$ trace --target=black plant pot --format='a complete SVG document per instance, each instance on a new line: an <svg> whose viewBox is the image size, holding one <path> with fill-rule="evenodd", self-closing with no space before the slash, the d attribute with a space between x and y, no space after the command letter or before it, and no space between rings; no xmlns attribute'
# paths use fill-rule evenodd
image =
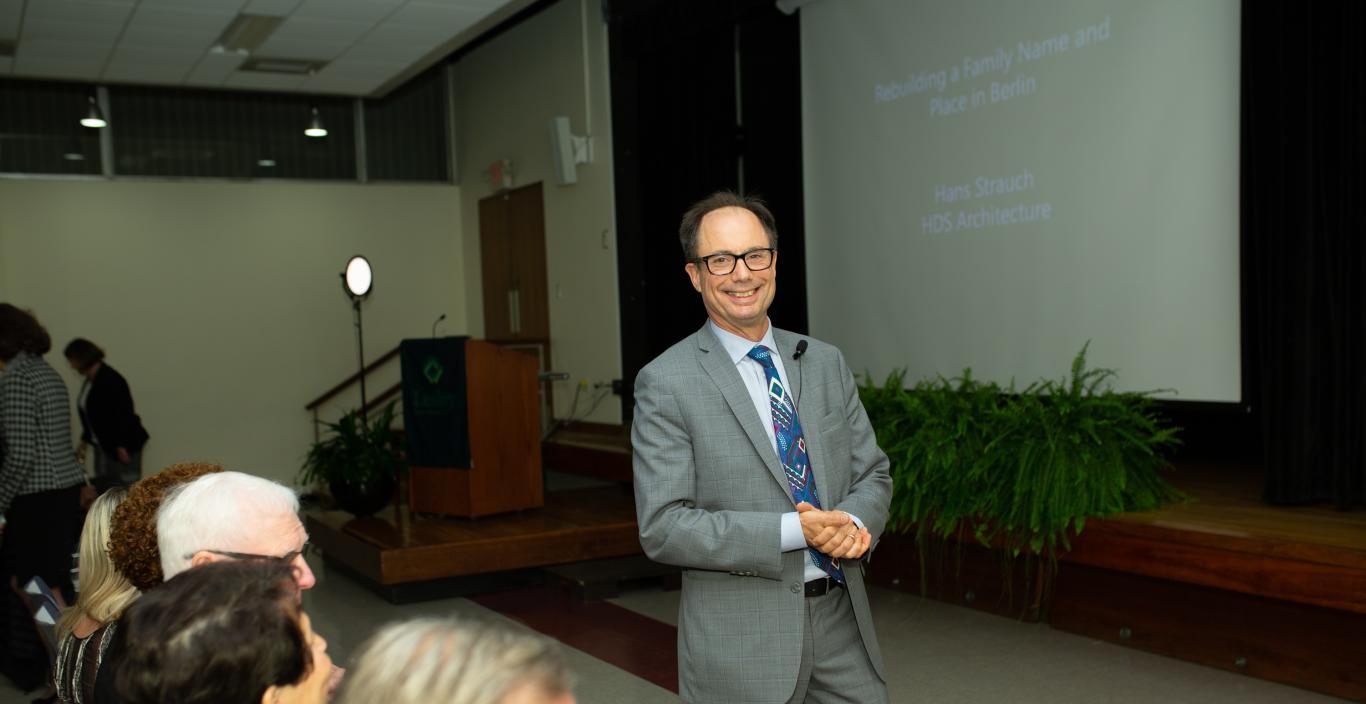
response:
<svg viewBox="0 0 1366 704"><path fill-rule="evenodd" d="M393 500L394 486L394 478L388 477L361 487L356 487L346 483L334 481L328 484L338 508L359 517L369 516L386 507Z"/></svg>

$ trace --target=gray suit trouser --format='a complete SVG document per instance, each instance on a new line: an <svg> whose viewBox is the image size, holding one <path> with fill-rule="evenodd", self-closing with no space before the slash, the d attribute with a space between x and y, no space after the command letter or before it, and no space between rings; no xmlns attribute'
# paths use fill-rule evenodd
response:
<svg viewBox="0 0 1366 704"><path fill-rule="evenodd" d="M857 629L849 594L841 587L822 596L806 598L806 623L801 662L796 688L789 704L811 703L816 704L886 704L888 697L885 685L877 676Z"/></svg>

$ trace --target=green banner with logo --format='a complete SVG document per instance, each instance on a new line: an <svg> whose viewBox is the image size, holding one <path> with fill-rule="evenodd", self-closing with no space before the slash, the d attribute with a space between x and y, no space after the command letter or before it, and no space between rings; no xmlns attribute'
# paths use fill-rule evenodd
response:
<svg viewBox="0 0 1366 704"><path fill-rule="evenodd" d="M466 389L465 345L469 337L402 340L400 347L403 394L404 426L407 439L407 461L410 466L470 468L470 457Z"/></svg>

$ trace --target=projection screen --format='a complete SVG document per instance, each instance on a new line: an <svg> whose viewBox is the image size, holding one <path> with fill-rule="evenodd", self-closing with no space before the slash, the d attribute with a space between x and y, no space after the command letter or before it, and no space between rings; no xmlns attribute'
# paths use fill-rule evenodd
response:
<svg viewBox="0 0 1366 704"><path fill-rule="evenodd" d="M870 372L880 381L892 368L907 368L909 381L972 370L975 377L1022 386L1041 377L1062 378L1074 354L1089 340L1091 365L1117 369L1117 389L1160 390L1164 398L1238 403L1241 399L1239 280L1239 2L1235 0L1095 0L916 2L897 0L820 0L801 8L803 133L809 318L812 336L840 345L855 372Z"/></svg>

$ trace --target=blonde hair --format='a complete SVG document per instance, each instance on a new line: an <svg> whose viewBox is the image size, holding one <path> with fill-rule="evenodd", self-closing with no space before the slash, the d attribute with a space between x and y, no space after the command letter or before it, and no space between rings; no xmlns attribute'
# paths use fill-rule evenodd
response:
<svg viewBox="0 0 1366 704"><path fill-rule="evenodd" d="M571 692L573 682L558 645L546 638L491 622L466 619L426 617L388 625L371 637L362 647L337 699L337 704L367 704L380 701L389 704L498 704L512 691L524 685L538 686L552 696Z"/></svg>
<svg viewBox="0 0 1366 704"><path fill-rule="evenodd" d="M114 565L108 554L112 519L115 508L123 502L128 493L125 488L117 487L109 490L95 500L87 513L80 539L78 564L81 590L75 605L64 612L57 626L57 634L60 638L71 632L84 616L102 625L118 619L129 605L140 596L140 592Z"/></svg>

